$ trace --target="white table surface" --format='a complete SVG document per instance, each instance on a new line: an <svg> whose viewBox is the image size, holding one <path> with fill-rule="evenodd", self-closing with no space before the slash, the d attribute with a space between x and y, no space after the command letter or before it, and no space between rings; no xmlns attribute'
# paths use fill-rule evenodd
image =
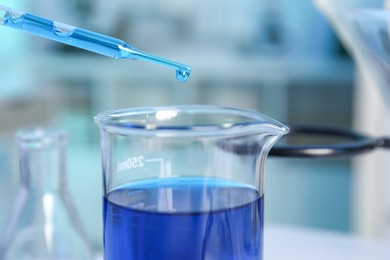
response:
<svg viewBox="0 0 390 260"><path fill-rule="evenodd" d="M385 240L373 239L368 239L349 234L328 231L277 226L265 226L264 248L265 252L264 256L264 260L390 260L390 239Z"/></svg>
<svg viewBox="0 0 390 260"><path fill-rule="evenodd" d="M272 225L266 225L264 237L264 260L390 260L390 239L368 239L345 233L301 228ZM99 255L95 260L101 260L104 258Z"/></svg>

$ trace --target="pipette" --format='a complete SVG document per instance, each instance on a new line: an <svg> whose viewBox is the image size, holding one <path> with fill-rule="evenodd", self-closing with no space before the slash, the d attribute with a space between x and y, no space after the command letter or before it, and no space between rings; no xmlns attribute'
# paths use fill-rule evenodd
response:
<svg viewBox="0 0 390 260"><path fill-rule="evenodd" d="M165 59L136 49L131 46L122 40L118 39L112 37L76 27L24 12L0 5L0 24L12 28L31 33L35 35L59 42L76 47L117 59L122 58L127 58L137 60L142 60L158 64L176 70L176 78L182 82L186 81L190 75L191 69L189 66Z"/></svg>

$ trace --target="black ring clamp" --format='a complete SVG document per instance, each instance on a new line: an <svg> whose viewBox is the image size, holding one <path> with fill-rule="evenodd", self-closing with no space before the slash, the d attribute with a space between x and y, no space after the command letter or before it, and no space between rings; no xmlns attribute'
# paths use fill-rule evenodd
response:
<svg viewBox="0 0 390 260"><path fill-rule="evenodd" d="M290 126L290 133L286 136L299 135L318 135L336 138L340 138L341 137L350 141L335 144L313 145L277 145L272 148L269 154L275 157L302 158L325 158L344 157L348 157L368 152L380 147L390 149L390 137L371 138L353 131L327 127L307 126Z"/></svg>

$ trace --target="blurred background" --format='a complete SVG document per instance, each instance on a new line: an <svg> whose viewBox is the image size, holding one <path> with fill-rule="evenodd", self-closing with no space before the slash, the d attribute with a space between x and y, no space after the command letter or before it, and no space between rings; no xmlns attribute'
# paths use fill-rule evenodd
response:
<svg viewBox="0 0 390 260"><path fill-rule="evenodd" d="M355 65L329 24L311 0L248 0L244 2L237 0L200 0L196 1L160 0L127 1L75 0L66 1L52 0L21 1L0 0L1 4L123 39L136 48L190 65L193 70L190 80L182 85L175 78L174 71L140 61L116 60L90 53L6 28L0 28L0 53L1 57L0 82L0 203L0 237L2 236L19 182L16 147L13 136L17 129L40 125L52 125L64 127L70 132L67 166L69 187L92 246L97 250L101 248L101 167L99 133L92 116L102 111L127 107L182 104L208 104L237 106L255 109L287 124L307 124L353 128L356 115L355 92ZM355 233L363 229L358 223L356 174L353 160L345 158L328 160L311 160L271 158L268 162L266 176L266 223L289 225ZM375 228L366 232L367 235L384 235ZM388 222L387 209L381 217Z"/></svg>

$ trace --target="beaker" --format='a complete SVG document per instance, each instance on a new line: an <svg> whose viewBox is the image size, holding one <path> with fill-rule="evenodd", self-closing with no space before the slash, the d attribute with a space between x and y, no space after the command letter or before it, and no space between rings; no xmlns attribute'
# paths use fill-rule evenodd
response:
<svg viewBox="0 0 390 260"><path fill-rule="evenodd" d="M91 259L91 254L74 207L67 190L65 172L65 153L67 142L67 133L61 129L47 128L33 128L19 131L16 135L19 156L20 178L21 184L18 195L14 203L14 208L0 250L0 260L86 260Z"/></svg>
<svg viewBox="0 0 390 260"><path fill-rule="evenodd" d="M263 209L264 197L263 180L265 160L272 145L284 134L288 133L288 128L275 120L251 110L201 105L188 106L135 108L101 113L94 118L100 128L103 166L103 189L104 254L105 260L120 259L184 259L188 260L195 259L247 259L262 259L263 251Z"/></svg>

